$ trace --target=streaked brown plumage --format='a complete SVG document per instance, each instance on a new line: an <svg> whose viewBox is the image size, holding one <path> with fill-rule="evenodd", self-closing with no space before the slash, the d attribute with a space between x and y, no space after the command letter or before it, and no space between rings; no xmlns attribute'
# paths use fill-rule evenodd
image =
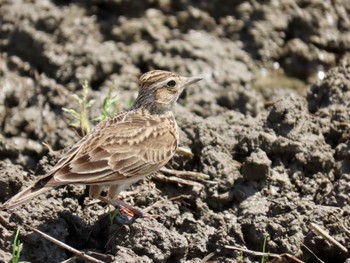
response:
<svg viewBox="0 0 350 263"><path fill-rule="evenodd" d="M178 145L178 129L175 119L171 110L184 88L200 80L202 78L186 78L171 72L155 70L146 73L141 76L139 94L131 109L100 123L96 126L67 152L50 171L31 186L17 194L2 205L0 209L11 209L26 202L32 198L53 188L68 184L83 184L90 185L90 197L98 198L104 187L109 187L108 194L108 199L115 199L119 193L131 184L155 172L171 159Z"/></svg>

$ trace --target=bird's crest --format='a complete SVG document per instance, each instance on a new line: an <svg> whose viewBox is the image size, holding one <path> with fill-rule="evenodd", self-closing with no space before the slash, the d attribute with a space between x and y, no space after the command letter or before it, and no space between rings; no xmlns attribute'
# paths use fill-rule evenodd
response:
<svg viewBox="0 0 350 263"><path fill-rule="evenodd" d="M161 70L154 70L143 74L140 78L140 87L144 89L150 87L155 83L163 81L169 78L170 77L179 77L179 75L175 73Z"/></svg>

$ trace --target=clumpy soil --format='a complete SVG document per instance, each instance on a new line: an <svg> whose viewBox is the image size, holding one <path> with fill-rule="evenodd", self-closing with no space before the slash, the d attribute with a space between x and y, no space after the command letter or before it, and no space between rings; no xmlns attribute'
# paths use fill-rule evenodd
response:
<svg viewBox="0 0 350 263"><path fill-rule="evenodd" d="M349 1L299 0L279 1L166 1L161 0L135 1L122 0L58 1L2 0L0 9L0 203L5 201L51 168L62 153L80 137L69 125L69 117L61 108L78 108L71 94L81 94L84 79L91 85L90 97L95 100L90 115L96 116L110 87L114 85L120 111L127 108L137 95L139 75L153 69L170 70L187 76L202 76L204 80L187 90L174 110L181 131L181 145L192 150L193 158L177 155L166 167L182 171L194 171L210 175L208 180L198 179L187 185L158 178L148 178L134 185L121 196L125 201L161 217L140 219L131 224L124 224L121 215L110 222L105 205L91 202L87 197L85 187L71 185L53 190L10 212L0 211L0 262L8 262L11 257L12 240L17 227L21 227L20 239L23 243L21 259L32 262L60 262L71 258L72 254L34 234L27 225L34 227L82 251L101 253L105 262L200 262L207 259L216 262L260 262L260 258L225 247L236 246L262 252L264 239L268 235L266 250L272 253L288 253L306 262L350 262L350 255L311 230L311 223L318 225L346 248L350 249L350 9ZM44 142L56 151L50 153Z"/></svg>

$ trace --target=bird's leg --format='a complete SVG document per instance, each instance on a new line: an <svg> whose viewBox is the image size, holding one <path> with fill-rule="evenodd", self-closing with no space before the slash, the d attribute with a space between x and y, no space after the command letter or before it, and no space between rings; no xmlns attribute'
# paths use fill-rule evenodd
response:
<svg viewBox="0 0 350 263"><path fill-rule="evenodd" d="M153 215L146 213L145 213L140 210L121 200L117 199L115 199L111 200L106 198L107 197L100 196L99 199L104 202L107 203L111 204L111 205L120 210L121 213L127 216L129 216L136 219L137 218L153 218L160 217L157 215Z"/></svg>
<svg viewBox="0 0 350 263"><path fill-rule="evenodd" d="M89 197L92 198L98 198L100 196L103 189L103 187L98 185L91 185L89 188Z"/></svg>

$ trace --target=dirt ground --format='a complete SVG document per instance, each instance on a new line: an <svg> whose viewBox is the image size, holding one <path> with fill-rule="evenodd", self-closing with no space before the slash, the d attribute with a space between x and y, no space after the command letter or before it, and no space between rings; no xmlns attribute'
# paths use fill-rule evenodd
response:
<svg viewBox="0 0 350 263"><path fill-rule="evenodd" d="M175 112L181 132L181 145L191 149L195 157L176 156L166 167L182 171L195 171L210 175L210 180L196 180L190 185L149 178L134 185L123 195L125 202L162 216L158 218L140 219L129 225L122 224L120 216L110 224L105 205L96 203L91 205L85 187L72 185L56 189L11 212L0 211L0 262L8 262L11 258L12 243L17 226L21 226L20 240L24 242L21 260L33 262L61 262L70 258L72 254L34 234L26 225L34 227L82 251L92 251L107 255L106 262L199 262L207 260L217 262L260 262L261 258L230 249L225 246L236 246L262 252L264 239L268 235L266 250L272 253L288 253L306 262L350 262L350 255L312 230L312 223L324 229L345 248L350 249L350 6L349 0L228 1L152 0L143 1L121 0L59 1L1 0L0 8L0 203L5 201L52 167L62 152L79 140L79 136L69 125L69 117L61 107L78 108L71 94L81 94L83 81L87 80L92 87L91 98L96 100L90 115L97 115L110 86L115 85L120 110L127 108L137 95L139 75L153 69L169 70L188 76L202 76L203 80L189 89L181 98ZM43 142L58 152L49 153Z"/></svg>

